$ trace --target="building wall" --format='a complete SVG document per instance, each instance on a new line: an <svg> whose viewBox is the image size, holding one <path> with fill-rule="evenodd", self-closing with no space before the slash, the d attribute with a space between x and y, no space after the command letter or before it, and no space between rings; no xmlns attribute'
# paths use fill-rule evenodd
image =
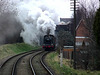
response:
<svg viewBox="0 0 100 75"><path fill-rule="evenodd" d="M78 46L82 46L83 42L83 40L86 46L89 45L89 38L87 37L76 37L76 45Z"/></svg>
<svg viewBox="0 0 100 75"><path fill-rule="evenodd" d="M89 32L85 25L84 21L82 20L80 24L78 26L76 30L76 36L80 36L87 37L89 36Z"/></svg>
<svg viewBox="0 0 100 75"><path fill-rule="evenodd" d="M76 29L76 46L82 46L83 42L84 42L86 46L89 45L89 32L85 24L85 21L82 19Z"/></svg>
<svg viewBox="0 0 100 75"><path fill-rule="evenodd" d="M84 42L86 47L87 46L89 45L89 32L85 25L85 21L82 19L76 29L76 40L77 52L76 51L77 55L78 55L80 50L79 47L82 46L83 42ZM63 57L69 59L71 59L73 56L72 57L73 53L73 49L72 51L67 49L65 49L67 50L63 49ZM78 57L78 56L77 56L77 57Z"/></svg>

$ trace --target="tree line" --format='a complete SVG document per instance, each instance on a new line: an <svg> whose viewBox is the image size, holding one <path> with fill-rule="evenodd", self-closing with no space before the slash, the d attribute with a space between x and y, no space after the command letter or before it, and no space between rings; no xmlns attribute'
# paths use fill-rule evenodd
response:
<svg viewBox="0 0 100 75"><path fill-rule="evenodd" d="M78 56L77 61L81 60L83 62L80 64L84 66L84 69L95 70L100 70L100 58L99 60L100 56L100 8L97 8L97 4L96 3L98 2L94 1L92 2L91 0L90 4L92 4L87 6L87 4L86 0L82 0L80 3L80 6L78 11L76 11L76 15L77 23L78 24L81 19L84 19L86 24L86 26L89 32L89 38L90 40L89 45L87 48L84 43L84 41L82 46L81 49L81 56L79 57L77 53L77 58ZM73 41L73 38L71 34L68 34L70 33L64 31L60 31L58 35L59 39L58 37L59 41L58 42L61 47L63 47L64 44L61 43L68 43L68 40L71 41ZM64 39L68 37L67 36L71 36L70 37L67 39ZM72 37L72 38L69 38L71 37ZM60 34L62 35L59 35Z"/></svg>

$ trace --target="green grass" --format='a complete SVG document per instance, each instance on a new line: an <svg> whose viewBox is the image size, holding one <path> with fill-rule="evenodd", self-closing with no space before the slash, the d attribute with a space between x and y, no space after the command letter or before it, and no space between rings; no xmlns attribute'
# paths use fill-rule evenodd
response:
<svg viewBox="0 0 100 75"><path fill-rule="evenodd" d="M32 50L38 49L40 47L36 46L32 46L24 43L18 43L14 44L8 45L8 48L12 50L16 53L19 54L17 53L26 52Z"/></svg>
<svg viewBox="0 0 100 75"><path fill-rule="evenodd" d="M46 59L48 63L52 68L53 70L54 68L54 72L55 71L57 75L100 75L100 71L92 71L86 70L88 71L84 70L76 70L72 68L67 65L63 64L63 66L61 68L60 65L58 57L57 59L58 55L56 52L52 52L54 53L49 53L51 54L47 55Z"/></svg>
<svg viewBox="0 0 100 75"><path fill-rule="evenodd" d="M10 56L24 52L30 51L31 50L35 50L41 48L38 46L31 46L27 44L23 43L18 43L14 44L8 44L0 46L0 59L2 59L6 57Z"/></svg>

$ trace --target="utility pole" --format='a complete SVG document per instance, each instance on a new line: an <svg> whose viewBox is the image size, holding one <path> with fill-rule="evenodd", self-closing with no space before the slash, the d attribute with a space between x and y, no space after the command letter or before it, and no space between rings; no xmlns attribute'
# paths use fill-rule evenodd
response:
<svg viewBox="0 0 100 75"><path fill-rule="evenodd" d="M76 68L76 43L75 45L76 41L76 0L74 0L74 64L73 65L75 70Z"/></svg>
<svg viewBox="0 0 100 75"><path fill-rule="evenodd" d="M74 60L74 64L73 64L74 69L76 69L76 10L78 10L78 5L76 5L76 3L80 3L78 1L76 2L76 0L70 0L71 2L70 5L75 7L71 7L71 9L75 9L70 11L74 11L74 25L73 28L74 28L74 51L73 51L73 60ZM76 9L77 8L77 9Z"/></svg>
<svg viewBox="0 0 100 75"><path fill-rule="evenodd" d="M100 0L99 1L99 9L100 7Z"/></svg>

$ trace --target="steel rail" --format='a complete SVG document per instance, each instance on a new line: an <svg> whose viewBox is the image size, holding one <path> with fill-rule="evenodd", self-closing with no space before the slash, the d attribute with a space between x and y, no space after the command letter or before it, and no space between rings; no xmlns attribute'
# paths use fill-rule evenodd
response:
<svg viewBox="0 0 100 75"><path fill-rule="evenodd" d="M50 75L54 75L55 74L51 71L50 70L48 66L47 67L44 61L44 57L49 53L48 51L41 56L41 61L40 59L42 66L43 64L43 67L47 70Z"/></svg>
<svg viewBox="0 0 100 75"><path fill-rule="evenodd" d="M34 52L38 52L36 51L31 51L33 52L29 52L22 56L18 58L13 66L12 73L12 75L16 75L16 68L19 61L24 57L28 55L33 53Z"/></svg>
<svg viewBox="0 0 100 75"><path fill-rule="evenodd" d="M42 53L43 52L45 51L40 51L42 52L37 53L30 58L30 64L33 75L36 75L35 69L33 68L32 61L34 57Z"/></svg>
<svg viewBox="0 0 100 75"><path fill-rule="evenodd" d="M37 75L35 71L35 68L33 67L33 65L32 65L32 61L34 59L34 57L40 54L43 53L42 56L40 57L40 64L42 64L43 67L44 67L44 68L50 75L54 75L54 73L52 71L50 71L50 69L45 64L43 60L45 55L49 53L48 51L42 51L42 52L40 52L32 56L30 59L30 66L31 66L31 68L33 75ZM44 53L43 53L44 52Z"/></svg>
<svg viewBox="0 0 100 75"><path fill-rule="evenodd" d="M27 53L27 52L24 52L10 57L10 58L7 59L7 60L2 63L2 65L0 65L0 70L6 63L15 57L19 56L18 56ZM31 50L31 51L28 51L28 52L37 51L37 50ZM38 50L39 51L39 50Z"/></svg>

